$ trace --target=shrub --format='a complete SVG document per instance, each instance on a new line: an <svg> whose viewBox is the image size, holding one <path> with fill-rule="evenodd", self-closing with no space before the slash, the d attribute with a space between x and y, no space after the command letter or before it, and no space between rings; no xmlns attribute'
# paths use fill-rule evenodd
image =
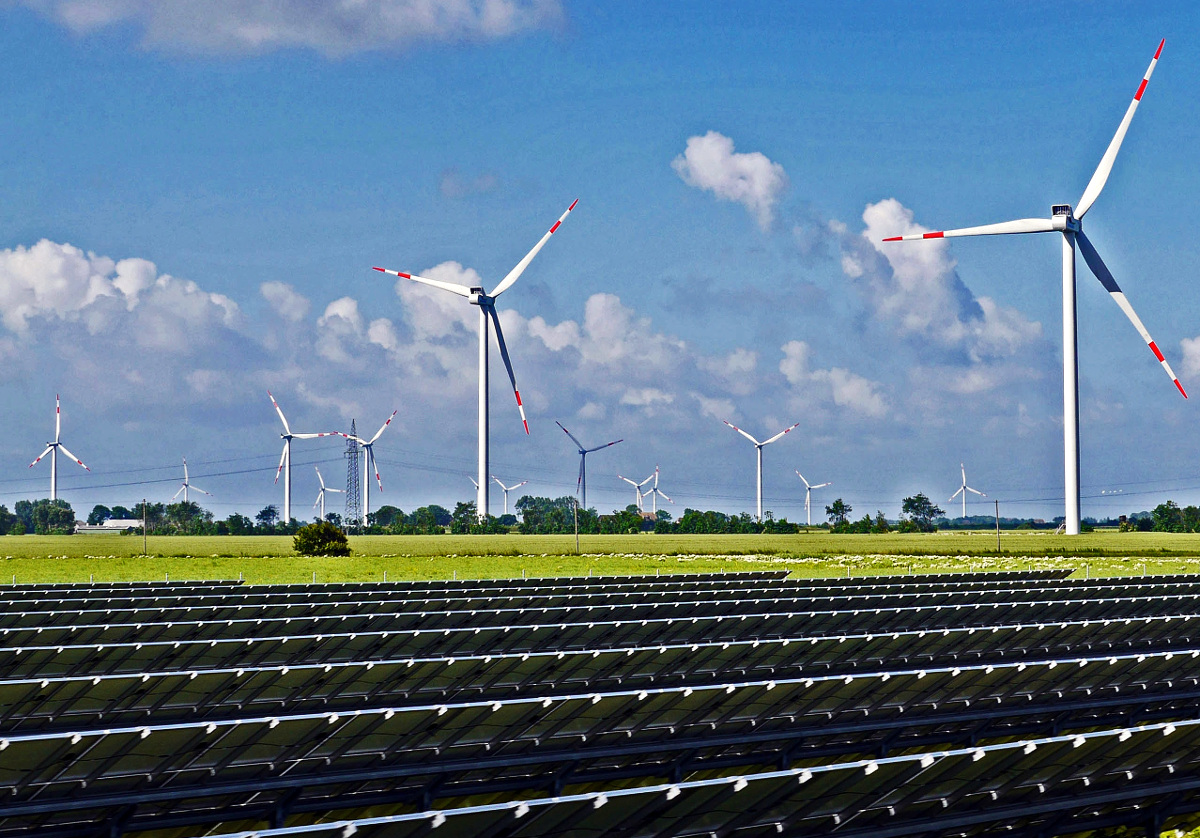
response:
<svg viewBox="0 0 1200 838"><path fill-rule="evenodd" d="M349 556L351 552L345 532L327 521L302 526L294 535L294 549L298 554L310 556Z"/></svg>

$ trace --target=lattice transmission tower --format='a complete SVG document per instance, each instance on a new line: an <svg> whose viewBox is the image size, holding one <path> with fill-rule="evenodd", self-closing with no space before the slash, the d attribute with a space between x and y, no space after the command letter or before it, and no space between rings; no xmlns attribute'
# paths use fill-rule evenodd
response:
<svg viewBox="0 0 1200 838"><path fill-rule="evenodd" d="M352 419L350 433L345 454L347 461L347 473L346 500L344 526L348 529L358 529L362 523L359 464L360 460L360 446L357 440L356 424Z"/></svg>

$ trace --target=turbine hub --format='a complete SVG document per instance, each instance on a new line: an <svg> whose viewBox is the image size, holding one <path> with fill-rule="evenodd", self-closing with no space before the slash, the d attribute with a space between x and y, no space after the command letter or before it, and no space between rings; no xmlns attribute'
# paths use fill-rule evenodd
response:
<svg viewBox="0 0 1200 838"><path fill-rule="evenodd" d="M1052 218L1051 218L1053 229L1060 231L1069 231L1076 232L1081 229L1080 222L1073 215L1073 208L1069 205L1052 205Z"/></svg>
<svg viewBox="0 0 1200 838"><path fill-rule="evenodd" d="M470 291L469 302L476 305L487 305L494 302L494 298L486 296L483 287L473 287L468 290Z"/></svg>

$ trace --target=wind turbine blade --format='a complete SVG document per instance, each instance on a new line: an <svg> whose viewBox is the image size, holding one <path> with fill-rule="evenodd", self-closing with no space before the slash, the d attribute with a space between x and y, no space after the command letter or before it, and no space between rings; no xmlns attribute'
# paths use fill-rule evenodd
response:
<svg viewBox="0 0 1200 838"><path fill-rule="evenodd" d="M600 446L594 448L588 449L587 448L585 453L592 453L599 450L618 444L624 441L623 439L618 439L618 440L610 442Z"/></svg>
<svg viewBox="0 0 1200 838"><path fill-rule="evenodd" d="M468 287L453 283L430 279L411 274L387 269L380 267L373 267L374 270L402 278L409 279L416 282L445 290L464 297L470 297L470 290Z"/></svg>
<svg viewBox="0 0 1200 838"><path fill-rule="evenodd" d="M673 500L662 491L656 489L655 491L664 499L673 504Z"/></svg>
<svg viewBox="0 0 1200 838"><path fill-rule="evenodd" d="M965 464L960 463L960 469L962 477L962 482L964 486L966 485L965 480Z"/></svg>
<svg viewBox="0 0 1200 838"><path fill-rule="evenodd" d="M494 475L492 475L492 480L496 482L503 489L507 489L501 481Z"/></svg>
<svg viewBox="0 0 1200 838"><path fill-rule="evenodd" d="M961 488L955 492L949 499L951 502L955 499L961 494L963 493L963 487L959 487Z"/></svg>
<svg viewBox="0 0 1200 838"><path fill-rule="evenodd" d="M346 435L341 432L320 432L316 433L291 434L294 439L308 439L321 438L331 436L339 436L346 437Z"/></svg>
<svg viewBox="0 0 1200 838"><path fill-rule="evenodd" d="M520 394L515 381L515 377L506 345L504 340L498 315L493 305L485 305L486 309L491 318L495 328L495 335L504 364L512 385L524 428L527 435L529 434L528 424Z"/></svg>
<svg viewBox="0 0 1200 838"><path fill-rule="evenodd" d="M578 203L577 198L533 248L504 278L491 293L491 297L497 297L515 283L533 259Z"/></svg>
<svg viewBox="0 0 1200 838"><path fill-rule="evenodd" d="M584 473L584 461L582 457L581 457L579 473L577 479L577 495L579 494L582 484Z"/></svg>
<svg viewBox="0 0 1200 838"><path fill-rule="evenodd" d="M322 497L324 493L324 489L323 487L318 493L316 500L314 501L313 508L317 508L321 501Z"/></svg>
<svg viewBox="0 0 1200 838"><path fill-rule="evenodd" d="M290 427L282 411L270 391L268 389L268 395L278 414L285 429L286 433L291 434Z"/></svg>
<svg viewBox="0 0 1200 838"><path fill-rule="evenodd" d="M510 487L510 490L513 490L527 484L529 482L528 480L524 480L512 487Z"/></svg>
<svg viewBox="0 0 1200 838"><path fill-rule="evenodd" d="M383 488L380 474L376 460L374 456L372 448L368 447L367 450L368 452L369 466L374 472L377 484L382 493Z"/></svg>
<svg viewBox="0 0 1200 838"><path fill-rule="evenodd" d="M775 442L794 429L801 423L798 422L763 442L762 445L766 445Z"/></svg>
<svg viewBox="0 0 1200 838"><path fill-rule="evenodd" d="M82 467L86 470L90 471L90 468L85 465L82 461L68 450L60 442L59 447L62 453Z"/></svg>
<svg viewBox="0 0 1200 838"><path fill-rule="evenodd" d="M937 231L884 238L883 242L904 241L913 241L968 236L1048 232L1053 231L1052 221L1048 219L1026 218L992 224L947 230Z"/></svg>
<svg viewBox="0 0 1200 838"><path fill-rule="evenodd" d="M324 490L327 492L341 493L345 493L345 490L338 489L330 487L328 487Z"/></svg>
<svg viewBox="0 0 1200 838"><path fill-rule="evenodd" d="M287 442L285 441L279 464L274 482L277 484L286 458L288 449Z"/></svg>
<svg viewBox="0 0 1200 838"><path fill-rule="evenodd" d="M636 487L638 487L640 484L631 479L618 474L618 478Z"/></svg>
<svg viewBox="0 0 1200 838"><path fill-rule="evenodd" d="M982 497L986 497L986 494L970 487L963 487L968 491Z"/></svg>
<svg viewBox="0 0 1200 838"><path fill-rule="evenodd" d="M314 466L322 491L325 490L325 485L321 474L318 467Z"/></svg>
<svg viewBox="0 0 1200 838"><path fill-rule="evenodd" d="M654 477L654 475L651 475L636 485L640 487L645 485L651 481Z"/></svg>
<svg viewBox="0 0 1200 838"><path fill-rule="evenodd" d="M197 491L208 496L213 497L212 493L210 493L198 487L189 484L189 489L193 491Z"/></svg>
<svg viewBox="0 0 1200 838"><path fill-rule="evenodd" d="M804 476L796 469L795 472L809 490L810 489L815 487L810 486L808 482Z"/></svg>
<svg viewBox="0 0 1200 838"><path fill-rule="evenodd" d="M56 394L56 418L55 422L56 426L55 433L55 441L56 443L60 440L61 422L61 414L60 399L58 394Z"/></svg>
<svg viewBox="0 0 1200 838"><path fill-rule="evenodd" d="M757 446L761 443L756 439L748 433L740 428L725 420L721 420L727 425L749 440Z"/></svg>
<svg viewBox="0 0 1200 838"><path fill-rule="evenodd" d="M825 482L827 483L817 484L809 488L815 489L827 487L833 484L832 482Z"/></svg>
<svg viewBox="0 0 1200 838"><path fill-rule="evenodd" d="M50 452L55 446L51 444L31 463L29 467L33 467L35 465Z"/></svg>
<svg viewBox="0 0 1200 838"><path fill-rule="evenodd" d="M183 458L183 466L185 474L185 483L187 483L189 479L188 469L187 467L186 458Z"/></svg>
<svg viewBox="0 0 1200 838"><path fill-rule="evenodd" d="M1075 234L1081 251L1088 266L1132 323L1183 396L1187 399L1187 394L1177 377L1116 282L1113 276L1087 237L1080 231Z"/></svg>
<svg viewBox="0 0 1200 838"><path fill-rule="evenodd" d="M556 423L577 446L582 454L585 450L583 445L557 420L555 420Z"/></svg>
<svg viewBox="0 0 1200 838"><path fill-rule="evenodd" d="M371 439L368 444L372 444L377 440L390 424L392 420L398 412L398 410L393 412L390 416Z"/></svg>
<svg viewBox="0 0 1200 838"><path fill-rule="evenodd" d="M1160 43L1150 64L1116 132L1078 203L1074 211L1076 219L1082 219L1098 197L1105 185L1133 117L1163 49L1165 38Z"/></svg>
<svg viewBox="0 0 1200 838"><path fill-rule="evenodd" d="M186 486L181 486L177 491L172 497L172 500L175 500L185 490Z"/></svg>
<svg viewBox="0 0 1200 838"><path fill-rule="evenodd" d="M476 478L468 476L468 478L472 483L475 487L477 490L479 487L479 483L474 479Z"/></svg>

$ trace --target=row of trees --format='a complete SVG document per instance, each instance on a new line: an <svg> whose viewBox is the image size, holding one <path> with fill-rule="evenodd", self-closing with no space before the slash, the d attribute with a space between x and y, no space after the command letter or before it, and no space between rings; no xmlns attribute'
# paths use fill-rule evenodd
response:
<svg viewBox="0 0 1200 838"><path fill-rule="evenodd" d="M17 501L11 513L5 505L0 505L0 535L8 534L17 535L28 533L47 534L69 534L75 531L75 514L68 503L60 499L56 500L43 499L34 501L23 500Z"/></svg>

